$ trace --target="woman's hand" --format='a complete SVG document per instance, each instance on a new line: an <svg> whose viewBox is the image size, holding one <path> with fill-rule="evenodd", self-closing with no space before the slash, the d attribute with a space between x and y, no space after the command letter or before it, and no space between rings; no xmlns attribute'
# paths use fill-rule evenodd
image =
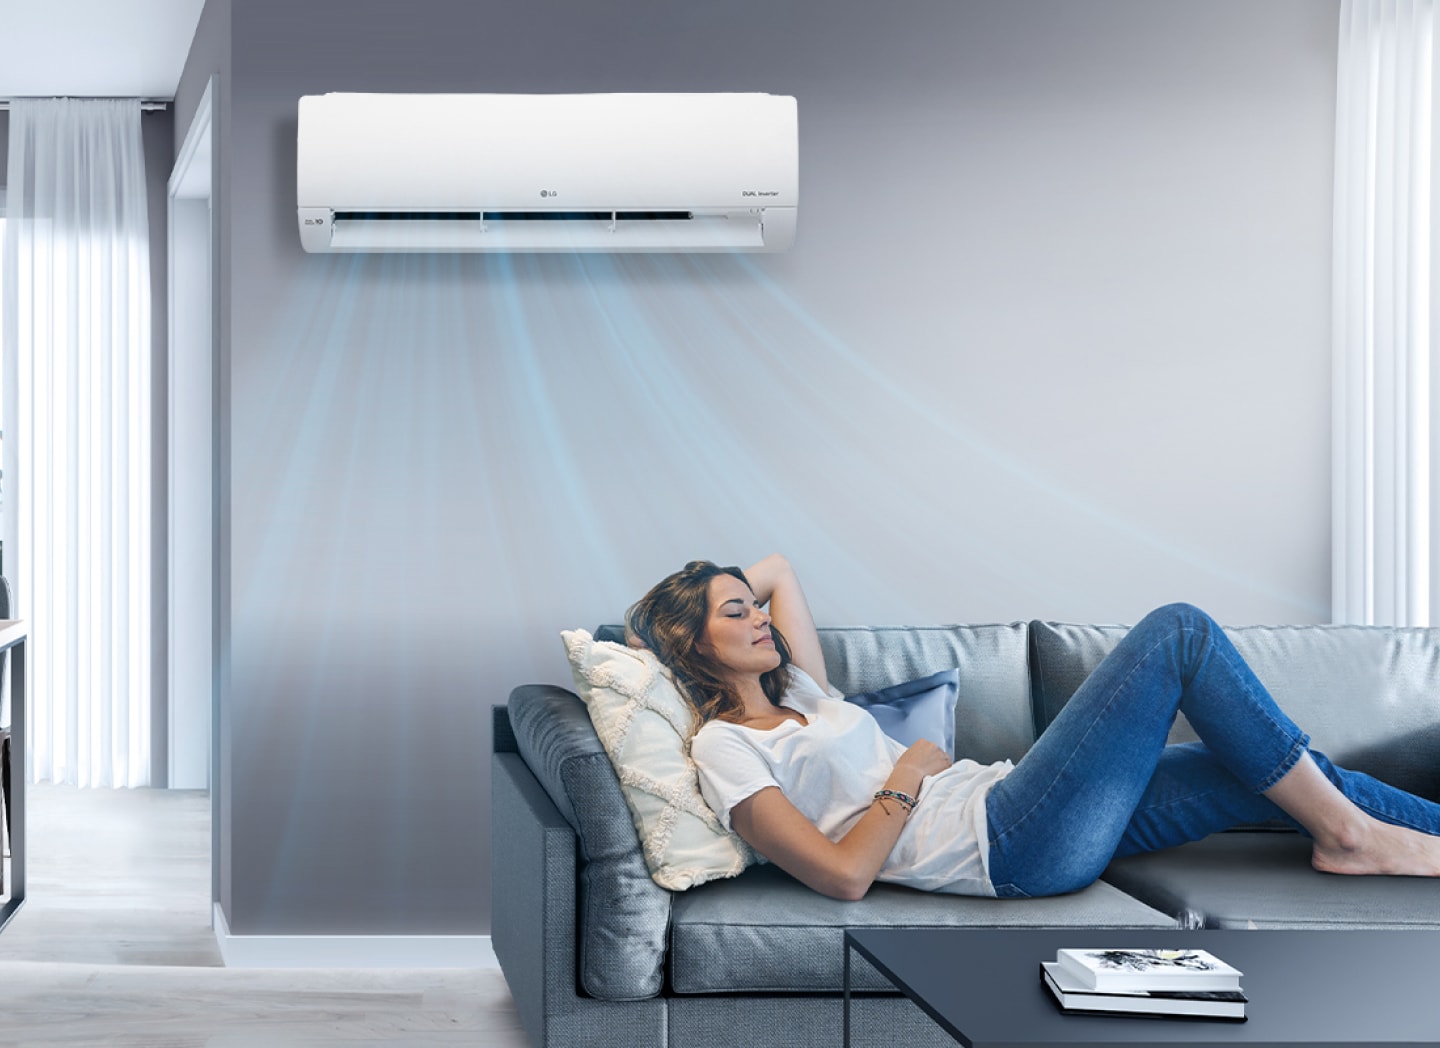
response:
<svg viewBox="0 0 1440 1048"><path fill-rule="evenodd" d="M893 787L907 793L913 794L918 791L922 779L942 772L953 764L953 758L941 748L928 740L922 739L908 747L897 761L889 781L904 783Z"/></svg>

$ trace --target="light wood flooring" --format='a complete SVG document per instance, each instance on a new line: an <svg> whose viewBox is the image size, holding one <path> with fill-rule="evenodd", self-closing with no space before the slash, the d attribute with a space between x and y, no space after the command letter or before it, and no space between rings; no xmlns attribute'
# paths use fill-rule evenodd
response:
<svg viewBox="0 0 1440 1048"><path fill-rule="evenodd" d="M200 791L90 790L33 785L29 789L27 902L0 935L0 1044L172 1048L302 1048L343 1045L524 1047L526 1039L499 969L224 969L210 926L209 799Z"/></svg>

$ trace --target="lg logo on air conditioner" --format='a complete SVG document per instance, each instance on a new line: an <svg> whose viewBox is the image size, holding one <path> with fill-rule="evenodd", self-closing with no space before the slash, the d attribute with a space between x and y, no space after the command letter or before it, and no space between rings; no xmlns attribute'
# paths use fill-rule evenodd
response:
<svg viewBox="0 0 1440 1048"><path fill-rule="evenodd" d="M540 191L540 196L543 198L549 198L558 197L558 191L545 189Z"/></svg>

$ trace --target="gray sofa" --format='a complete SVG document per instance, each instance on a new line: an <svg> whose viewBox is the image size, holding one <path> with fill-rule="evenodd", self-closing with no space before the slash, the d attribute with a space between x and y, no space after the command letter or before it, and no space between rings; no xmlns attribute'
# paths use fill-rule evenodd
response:
<svg viewBox="0 0 1440 1048"><path fill-rule="evenodd" d="M651 881L615 774L579 699L565 688L533 684L514 689L506 706L495 708L492 805L493 945L533 1045L832 1046L841 1041L842 929L862 926L1303 928L1308 927L1440 927L1440 882L1406 878L1340 878L1311 871L1306 839L1288 830L1259 826L1220 834L1178 849L1115 861L1098 883L1070 896L1030 900L971 899L877 884L861 902L841 902L816 894L769 864L750 868L738 877L671 894ZM1227 631L1278 701L1333 759L1430 798L1440 798L1440 629L1299 626L1235 628ZM959 666L956 757L1017 760L1125 631L1125 627L1032 623L820 630L828 674L837 688L851 695ZM857 958L851 977L866 993L853 1004L855 1044L952 1044L928 1018ZM1171 741L1195 738L1182 717Z"/></svg>

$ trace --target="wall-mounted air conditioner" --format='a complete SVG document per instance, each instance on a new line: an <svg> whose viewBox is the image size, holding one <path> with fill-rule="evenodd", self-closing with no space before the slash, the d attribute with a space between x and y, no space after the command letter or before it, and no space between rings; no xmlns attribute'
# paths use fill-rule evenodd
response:
<svg viewBox="0 0 1440 1048"><path fill-rule="evenodd" d="M582 251L635 252L780 251L794 244L798 198L798 134L794 97L736 93L730 94L450 95L402 94L329 94L299 99L297 196L301 244L311 252Z"/></svg>

